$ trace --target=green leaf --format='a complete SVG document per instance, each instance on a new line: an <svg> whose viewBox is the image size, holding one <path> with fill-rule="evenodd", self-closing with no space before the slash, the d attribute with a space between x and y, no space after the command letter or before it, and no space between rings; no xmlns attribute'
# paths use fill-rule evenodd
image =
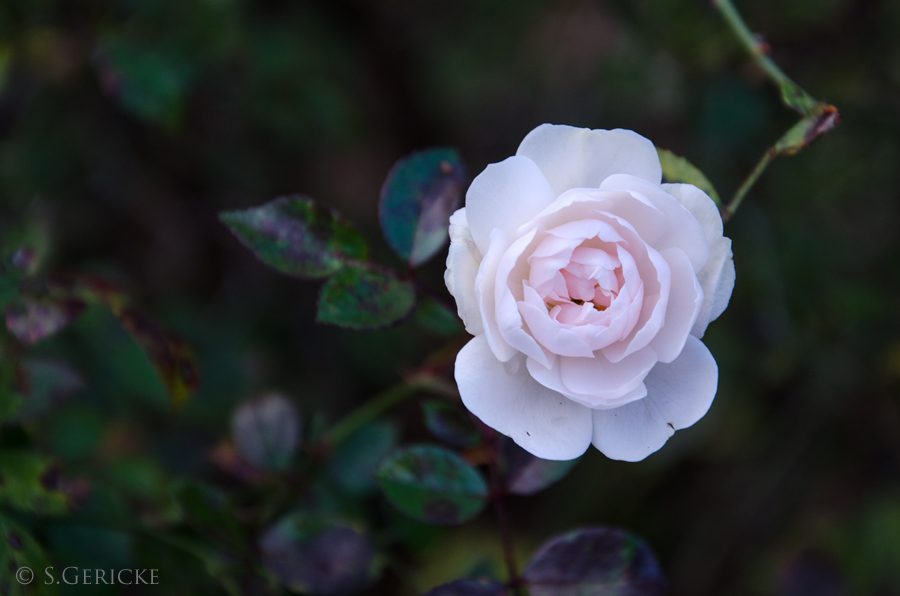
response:
<svg viewBox="0 0 900 596"><path fill-rule="evenodd" d="M51 463L33 452L20 450L0 451L0 504L24 511L45 515L62 514L68 510L65 494L55 489L59 475L57 470Z"/></svg>
<svg viewBox="0 0 900 596"><path fill-rule="evenodd" d="M232 438L238 452L245 461L261 470L280 471L288 468L301 438L300 418L296 407L282 395L270 394L260 399L245 403L235 411L232 421Z"/></svg>
<svg viewBox="0 0 900 596"><path fill-rule="evenodd" d="M68 326L84 309L85 305L82 301L71 299L35 299L27 298L7 305L5 316L7 329L21 341L29 345L33 345L43 339L52 335Z"/></svg>
<svg viewBox="0 0 900 596"><path fill-rule="evenodd" d="M505 585L494 580L484 579L463 579L439 586L426 593L424 596L507 596L509 593Z"/></svg>
<svg viewBox="0 0 900 596"><path fill-rule="evenodd" d="M368 249L363 237L334 210L303 196L288 196L278 198L263 205L244 210L221 212L219 218L254 255L267 265L287 275L308 279L318 279L326 277L340 270L347 260L365 260Z"/></svg>
<svg viewBox="0 0 900 596"><path fill-rule="evenodd" d="M41 546L28 530L5 515L0 514L0 567L3 571L0 575L0 593L10 596L21 596L32 595L41 596L58 594L58 585L45 583L44 570L50 566L50 562Z"/></svg>
<svg viewBox="0 0 900 596"><path fill-rule="evenodd" d="M717 206L721 207L721 200L711 181L706 177L704 173L686 159L664 149L657 148L658 153L665 181L671 183L685 183L694 185L710 196Z"/></svg>
<svg viewBox="0 0 900 596"><path fill-rule="evenodd" d="M521 495L531 495L547 488L562 479L572 470L579 460L577 459L563 461L545 460L534 456L517 445L511 440L504 438L501 448L501 455L507 489L510 493Z"/></svg>
<svg viewBox="0 0 900 596"><path fill-rule="evenodd" d="M114 314L122 326L141 347L147 357L153 365L169 396L172 405L180 406L196 391L199 384L198 367L193 351L180 337L163 328L138 309L118 305L114 303L111 306Z"/></svg>
<svg viewBox="0 0 900 596"><path fill-rule="evenodd" d="M246 538L232 506L223 493L207 485L194 481L181 481L171 487L170 494L177 511L179 521L192 528L221 547L229 546L243 548L246 542Z"/></svg>
<svg viewBox="0 0 900 596"><path fill-rule="evenodd" d="M535 553L522 575L531 596L661 596L665 593L666 583L659 565L650 548L640 539L625 531L601 527L590 527L576 530L549 540Z"/></svg>
<svg viewBox="0 0 900 596"><path fill-rule="evenodd" d="M823 134L834 128L841 121L837 109L832 106L828 106L820 112L803 118L788 130L776 143L774 148L777 155L791 156L809 145Z"/></svg>
<svg viewBox="0 0 900 596"><path fill-rule="evenodd" d="M415 320L417 324L425 330L436 335L443 336L450 336L459 333L463 330L463 326L457 314L432 298L426 298L420 301L415 316Z"/></svg>
<svg viewBox="0 0 900 596"><path fill-rule="evenodd" d="M397 426L386 422L375 422L365 426L342 442L332 455L328 468L329 474L337 485L346 492L353 495L365 495L377 489L376 473L381 462L396 446L398 435Z"/></svg>
<svg viewBox="0 0 900 596"><path fill-rule="evenodd" d="M464 448L478 446L482 440L481 434L468 417L466 413L459 408L443 400L428 400L421 403L427 429L438 439L456 447Z"/></svg>
<svg viewBox="0 0 900 596"><path fill-rule="evenodd" d="M375 551L367 537L353 528L310 518L303 514L295 514L281 520L262 535L259 543L265 568L291 591L318 596L358 593L371 585L378 576L380 566Z"/></svg>
<svg viewBox="0 0 900 596"><path fill-rule="evenodd" d="M369 264L358 263L346 266L329 279L323 286L319 295L317 321L355 330L374 330L392 325L406 318L414 309L416 298L413 282L398 279L394 273Z"/></svg>
<svg viewBox="0 0 900 596"><path fill-rule="evenodd" d="M486 503L488 488L480 474L455 453L441 447L422 445L401 449L385 460L378 472L379 484L388 501L401 512L414 519L433 525L455 525L464 523L479 515Z"/></svg>
<svg viewBox="0 0 900 596"><path fill-rule="evenodd" d="M389 245L414 268L432 257L446 242L450 216L459 206L467 178L465 168L459 155L453 148L434 148L413 153L399 160L391 170L382 188L379 206L379 216L384 235Z"/></svg>

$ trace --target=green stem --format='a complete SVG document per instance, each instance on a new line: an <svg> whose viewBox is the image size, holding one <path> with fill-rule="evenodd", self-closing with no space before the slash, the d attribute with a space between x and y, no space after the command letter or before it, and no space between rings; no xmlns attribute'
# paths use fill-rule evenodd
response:
<svg viewBox="0 0 900 596"><path fill-rule="evenodd" d="M777 154L773 147L765 152L763 156L752 171L737 190L727 205L721 209L721 214L723 222L727 222L734 214L747 194Z"/></svg>
<svg viewBox="0 0 900 596"><path fill-rule="evenodd" d="M758 65L779 88L782 94L782 98L787 105L805 117L817 113L827 105L812 97L786 75L774 61L767 55L768 47L758 36L751 31L733 4L731 0L712 0L712 4L722 15L738 39Z"/></svg>
<svg viewBox="0 0 900 596"><path fill-rule="evenodd" d="M392 387L375 396L335 425L326 435L323 442L329 449L338 445L371 421L421 391L430 391L447 395L457 395L455 389L440 379L429 375L419 375Z"/></svg>

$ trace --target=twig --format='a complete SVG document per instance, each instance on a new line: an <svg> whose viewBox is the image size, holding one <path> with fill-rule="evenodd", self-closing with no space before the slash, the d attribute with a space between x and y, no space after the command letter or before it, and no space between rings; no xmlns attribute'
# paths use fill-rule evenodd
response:
<svg viewBox="0 0 900 596"><path fill-rule="evenodd" d="M803 118L796 124L774 145L767 150L755 167L738 189L728 204L721 209L722 221L728 221L734 214L745 197L772 160L779 156L792 155L806 147L840 122L840 115L835 107L812 97L796 83L788 77L768 55L769 46L749 29L731 0L711 0L712 5L720 12L732 31L758 65L779 88L782 99L787 106L801 114Z"/></svg>
<svg viewBox="0 0 900 596"><path fill-rule="evenodd" d="M499 469L499 462L500 456L496 431L489 430L485 439L488 450L488 462L490 486L490 496L498 522L504 554L504 558L508 577L508 585L515 594L521 582L518 574L515 557L513 540L508 516L503 501L505 491Z"/></svg>

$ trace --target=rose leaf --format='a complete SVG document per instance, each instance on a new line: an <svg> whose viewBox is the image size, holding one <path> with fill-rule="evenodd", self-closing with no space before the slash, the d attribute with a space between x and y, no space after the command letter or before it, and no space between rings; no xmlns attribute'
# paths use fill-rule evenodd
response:
<svg viewBox="0 0 900 596"><path fill-rule="evenodd" d="M3 481L0 485L0 505L41 515L55 515L67 512L68 508L66 494L59 490L59 471L53 463L30 451L15 449L0 451L0 470L2 470Z"/></svg>
<svg viewBox="0 0 900 596"><path fill-rule="evenodd" d="M666 583L654 554L644 542L635 536L622 530L599 527L589 527L576 530L553 538L540 547L525 569L522 575L531 596L568 596L599 595L660 596L665 593Z"/></svg>
<svg viewBox="0 0 900 596"><path fill-rule="evenodd" d="M426 331L439 336L451 336L459 333L464 329L456 312L452 311L436 300L429 298L421 300L415 314L415 320L418 325Z"/></svg>
<svg viewBox="0 0 900 596"><path fill-rule="evenodd" d="M436 254L447 241L450 215L459 207L467 179L466 170L457 151L449 148L433 148L427 150L415 152L401 159L394 165L382 187L379 206L379 216L384 235L389 245L413 267L420 265Z"/></svg>
<svg viewBox="0 0 900 596"><path fill-rule="evenodd" d="M379 484L388 501L402 513L418 521L433 525L456 525L464 523L476 517L485 506L488 490L486 483L478 472L455 453L437 446L419 445L400 449L382 463L377 475Z"/></svg>
<svg viewBox="0 0 900 596"><path fill-rule="evenodd" d="M501 447L501 455L507 489L511 494L526 495L531 495L547 488L564 478L574 467L579 459L561 461L545 460L534 456L523 449L510 440L504 438Z"/></svg>
<svg viewBox="0 0 900 596"><path fill-rule="evenodd" d="M380 566L374 549L367 537L349 526L312 519L301 513L284 518L266 531L260 539L264 567L286 587L292 591L318 596L357 593L369 587L377 577Z"/></svg>
<svg viewBox="0 0 900 596"><path fill-rule="evenodd" d="M665 181L671 183L685 183L694 185L710 196L717 206L721 207L721 200L712 183L702 171L685 159L665 149L657 149Z"/></svg>
<svg viewBox="0 0 900 596"><path fill-rule="evenodd" d="M331 456L328 466L328 471L335 484L350 495L365 495L377 490L376 473L381 462L397 446L398 432L396 426L387 422L374 422L363 427L343 441Z"/></svg>
<svg viewBox="0 0 900 596"><path fill-rule="evenodd" d="M373 330L390 326L406 318L413 310L416 299L414 286L412 282L399 279L390 271L365 263L356 263L347 265L330 278L322 287L319 295L317 321L355 330Z"/></svg>
<svg viewBox="0 0 900 596"><path fill-rule="evenodd" d="M42 299L23 298L22 300L11 303L6 308L5 317L7 329L22 342L31 345L35 344L41 340L54 334L68 326L85 309L85 304L79 300L46 298Z"/></svg>
<svg viewBox="0 0 900 596"><path fill-rule="evenodd" d="M235 411L232 421L232 439L238 452L245 461L258 469L275 471L284 470L289 466L301 437L300 419L297 409L289 400L279 394L271 394L260 399L244 403Z"/></svg>
<svg viewBox="0 0 900 596"><path fill-rule="evenodd" d="M334 210L303 196L285 196L250 209L221 212L220 219L255 256L265 264L284 274L305 279L322 279L338 271L347 260L361 260L366 258L368 249L363 237Z"/></svg>
<svg viewBox="0 0 900 596"><path fill-rule="evenodd" d="M463 448L474 447L481 443L482 437L478 430L464 412L459 408L445 401L439 400L428 400L421 403L426 425L430 432L438 439L453 446Z"/></svg>

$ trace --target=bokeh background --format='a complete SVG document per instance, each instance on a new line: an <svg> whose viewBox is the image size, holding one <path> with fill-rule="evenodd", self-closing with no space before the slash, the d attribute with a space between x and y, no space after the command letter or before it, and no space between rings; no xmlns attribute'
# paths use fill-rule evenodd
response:
<svg viewBox="0 0 900 596"><path fill-rule="evenodd" d="M290 395L308 421L333 421L393 382L448 341L414 319L388 331L360 334L314 324L317 283L287 279L259 264L216 219L218 211L255 205L285 194L301 192L338 208L366 234L378 261L397 265L378 233L377 198L390 165L412 150L438 145L458 147L472 174L510 155L527 132L542 122L634 130L699 165L726 197L794 119L707 3L699 0L463 0L452 2L329 0L4 0L0 5L0 216L5 231L24 222L45 232L47 272L79 268L120 282L145 309L189 341L199 356L201 387L184 409L170 413L163 389L139 351L102 308L91 308L73 327L35 347L28 367L49 379L43 408L27 423L35 443L93 486L87 508L141 512L171 478L189 477L232 490L208 454L228 434L232 410L243 400L274 389ZM564 481L539 496L511 498L511 516L521 558L548 536L588 523L628 527L652 544L669 578L671 595L900 595L900 202L900 3L889 0L758 0L737 3L752 29L763 32L777 62L810 93L839 107L844 123L804 152L773 163L725 231L734 241L737 281L730 307L704 339L720 364L720 389L709 415L640 464L610 461L592 449ZM497 531L490 513L471 526L441 531L398 522L378 538L390 548L392 563L372 594L413 594L480 568L501 572ZM58 564L88 567L160 566L167 594L221 593L202 565L114 527L62 520L41 525L40 538ZM427 439L419 408L411 401L389 417L401 442ZM442 254L422 271L426 282L442 292ZM392 519L376 496L362 505L374 517Z"/></svg>

